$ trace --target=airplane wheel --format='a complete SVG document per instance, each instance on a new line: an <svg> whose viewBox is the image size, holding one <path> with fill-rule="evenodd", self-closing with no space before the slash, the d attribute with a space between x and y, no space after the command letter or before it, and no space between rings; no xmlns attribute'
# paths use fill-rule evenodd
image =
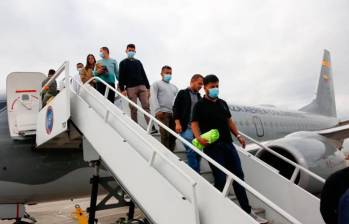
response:
<svg viewBox="0 0 349 224"><path fill-rule="evenodd" d="M33 224L28 222L27 222L19 220L18 219L15 223L14 221L14 224Z"/></svg>

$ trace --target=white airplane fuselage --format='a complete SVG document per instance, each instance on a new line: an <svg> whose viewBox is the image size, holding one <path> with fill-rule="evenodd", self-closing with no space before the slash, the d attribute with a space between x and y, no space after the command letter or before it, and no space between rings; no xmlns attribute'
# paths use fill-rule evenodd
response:
<svg viewBox="0 0 349 224"><path fill-rule="evenodd" d="M292 133L302 131L315 131L330 128L336 126L339 121L337 118L320 115L299 111L293 111L280 109L273 107L236 105L230 104L229 107L233 118L240 131L261 142L280 138Z"/></svg>

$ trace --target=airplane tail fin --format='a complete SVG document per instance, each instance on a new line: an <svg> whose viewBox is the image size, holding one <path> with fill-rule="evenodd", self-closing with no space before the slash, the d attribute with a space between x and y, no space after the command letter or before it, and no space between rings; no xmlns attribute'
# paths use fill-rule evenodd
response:
<svg viewBox="0 0 349 224"><path fill-rule="evenodd" d="M324 53L320 75L316 97L311 103L301 108L300 111L302 111L332 117L337 117L335 97L334 90L333 76L332 71L330 53L328 50L324 50Z"/></svg>

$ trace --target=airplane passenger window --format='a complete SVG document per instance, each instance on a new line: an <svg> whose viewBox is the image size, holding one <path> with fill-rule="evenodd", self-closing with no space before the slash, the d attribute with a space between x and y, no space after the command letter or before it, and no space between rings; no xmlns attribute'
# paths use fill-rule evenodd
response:
<svg viewBox="0 0 349 224"><path fill-rule="evenodd" d="M29 95L27 94L23 94L22 96L22 100L25 101L29 100Z"/></svg>

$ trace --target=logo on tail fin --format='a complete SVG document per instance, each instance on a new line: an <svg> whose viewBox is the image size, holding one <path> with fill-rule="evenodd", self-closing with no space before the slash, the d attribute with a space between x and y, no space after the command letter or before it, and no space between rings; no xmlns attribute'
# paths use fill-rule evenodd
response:
<svg viewBox="0 0 349 224"><path fill-rule="evenodd" d="M310 113L318 114L331 117L337 117L336 108L334 89L333 82L333 77L331 63L330 53L328 50L324 50L324 54L323 59L321 64L322 64L319 81L316 96L316 98L309 104L299 110Z"/></svg>

